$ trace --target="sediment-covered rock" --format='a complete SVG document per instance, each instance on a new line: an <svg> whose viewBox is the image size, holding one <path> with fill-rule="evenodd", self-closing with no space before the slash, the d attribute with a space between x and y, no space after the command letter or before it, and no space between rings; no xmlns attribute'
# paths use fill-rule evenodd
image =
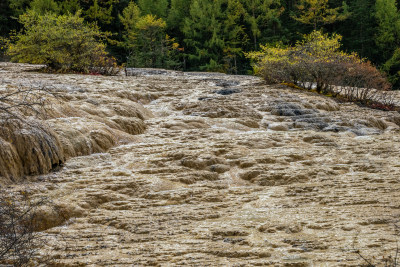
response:
<svg viewBox="0 0 400 267"><path fill-rule="evenodd" d="M124 144L134 141L133 135L143 134L146 129L145 120L152 117L152 113L139 103L141 96L137 95L137 100L121 98L122 89L111 92L107 90L99 91L95 88L86 88L82 85L66 84L49 79L27 79L19 76L16 66L32 67L28 65L15 65L3 62L0 67L9 75L2 77L0 84L0 97L12 92L16 93L9 96L4 105L13 106L14 116L0 110L0 176L6 179L0 179L1 183L20 180L27 175L34 175L45 174L61 166L67 158L98 153L102 153L119 144ZM17 91L32 91L27 99L23 93Z"/></svg>
<svg viewBox="0 0 400 267"><path fill-rule="evenodd" d="M256 77L223 75L215 73L180 73L140 71L131 76L110 77L75 75L55 75L26 72L21 74L12 63L0 76L7 85L17 81L49 83L61 94L62 104L55 104L45 120L58 138L66 160L60 171L41 176L30 185L32 198L47 197L54 205L39 207L37 229L45 232L47 241L39 253L55 260L53 265L74 266L159 266L359 266L365 263L355 250L378 266L380 259L395 255L397 248L395 227L400 207L400 134L400 121L398 113L367 109L354 104L337 102L332 98L278 85L268 86ZM18 155L17 150L8 139L0 139L0 143L6 150L0 150L0 157L11 159ZM21 190L20 185L10 185L8 190ZM7 171L20 175L17 167Z"/></svg>
<svg viewBox="0 0 400 267"><path fill-rule="evenodd" d="M2 117L0 125L0 148L1 152L0 161L0 175L9 180L15 181L20 179L24 175L35 175L47 173L53 169L57 168L64 163L65 158L61 144L56 133L51 128L41 121L29 119L25 120L10 117L6 118Z"/></svg>

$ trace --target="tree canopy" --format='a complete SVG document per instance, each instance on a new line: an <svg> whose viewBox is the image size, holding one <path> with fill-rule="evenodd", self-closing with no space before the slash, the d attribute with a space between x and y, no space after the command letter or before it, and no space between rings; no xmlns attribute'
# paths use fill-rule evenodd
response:
<svg viewBox="0 0 400 267"><path fill-rule="evenodd" d="M95 23L101 32L107 32L109 36L105 43L107 51L121 63L127 63L132 66L148 66L194 70L218 71L230 73L245 74L251 72L250 60L245 57L245 53L259 50L261 45L272 44L294 45L304 35L316 30L328 33L336 33L342 36L343 50L350 52L355 52L368 59L391 77L393 81L397 81L398 69L400 29L400 19L397 0L354 0L345 2L341 0L157 0L3 0L0 4L0 35L3 39L9 37L11 32L24 30L25 25L18 17L29 12L34 12L41 16L60 16L78 14L86 23Z"/></svg>

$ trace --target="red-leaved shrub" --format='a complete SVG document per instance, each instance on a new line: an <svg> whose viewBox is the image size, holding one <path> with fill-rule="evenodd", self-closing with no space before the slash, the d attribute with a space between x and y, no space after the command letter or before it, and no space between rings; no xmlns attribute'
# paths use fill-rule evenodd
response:
<svg viewBox="0 0 400 267"><path fill-rule="evenodd" d="M293 47L285 47L281 45L275 46L262 46L262 51L249 53L247 55L254 63L254 69L257 74L262 76L268 83L292 83L298 86L309 89L314 89L319 93L323 93L335 96L341 96L349 101L360 102L367 105L373 103L381 103L386 106L393 105L393 100L390 93L387 92L391 87L385 76L368 61L363 60L355 53L350 54L339 51L341 36L335 34L331 37L318 31L311 32L311 34L304 36L304 40L300 41Z"/></svg>

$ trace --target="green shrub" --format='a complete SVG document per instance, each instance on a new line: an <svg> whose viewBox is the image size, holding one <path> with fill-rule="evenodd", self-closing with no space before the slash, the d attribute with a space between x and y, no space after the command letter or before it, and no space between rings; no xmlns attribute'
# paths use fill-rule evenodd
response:
<svg viewBox="0 0 400 267"><path fill-rule="evenodd" d="M13 36L13 44L9 44L8 53L12 61L24 63L41 64L45 64L49 69L57 71L74 71L87 73L89 72L108 69L111 67L116 67L115 60L109 59L105 50L105 45L99 41L105 37L95 24L88 24L81 18L79 13L58 16L51 13L40 15L32 11L28 12L20 16L20 21L24 26L24 31Z"/></svg>

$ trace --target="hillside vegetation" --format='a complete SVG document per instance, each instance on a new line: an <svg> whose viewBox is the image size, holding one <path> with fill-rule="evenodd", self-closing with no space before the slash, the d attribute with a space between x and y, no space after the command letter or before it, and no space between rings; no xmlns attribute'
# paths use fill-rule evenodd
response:
<svg viewBox="0 0 400 267"><path fill-rule="evenodd" d="M130 67L156 67L189 70L216 71L237 74L246 74L252 71L251 61L245 57L245 53L257 51L264 45L293 45L302 39L303 34L308 34L314 30L343 36L343 50L349 53L357 53L361 58L365 58L387 75L394 88L398 87L400 19L396 0L357 0L344 2L340 0L303 0L299 1L283 0L144 0L131 1L125 0L3 0L0 7L0 43L3 50L3 58L22 62L47 64L52 67L62 68L66 66L79 71L86 71L89 58L93 67L113 67L116 60ZM83 23L91 30L79 35L78 25ZM40 33L41 37L32 44L33 32ZM82 39L82 43L73 42L77 37ZM27 50L37 57L28 56ZM76 58L78 54L84 58ZM58 33L65 32L64 36Z"/></svg>

